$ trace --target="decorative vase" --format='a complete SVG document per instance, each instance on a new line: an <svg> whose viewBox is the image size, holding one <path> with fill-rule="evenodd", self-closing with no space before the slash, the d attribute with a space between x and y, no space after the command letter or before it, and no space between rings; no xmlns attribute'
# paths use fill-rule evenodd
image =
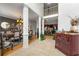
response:
<svg viewBox="0 0 79 59"><path fill-rule="evenodd" d="M78 24L78 18L72 18L71 23L70 32L75 32L73 33L78 32L78 26L77 28Z"/></svg>
<svg viewBox="0 0 79 59"><path fill-rule="evenodd" d="M78 32L77 26L71 26L71 29L70 27L71 32Z"/></svg>

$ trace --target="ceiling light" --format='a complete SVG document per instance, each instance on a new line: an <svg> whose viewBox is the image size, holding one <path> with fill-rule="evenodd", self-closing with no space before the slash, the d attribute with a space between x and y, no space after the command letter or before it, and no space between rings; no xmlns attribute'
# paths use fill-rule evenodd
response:
<svg viewBox="0 0 79 59"><path fill-rule="evenodd" d="M58 16L58 14L53 14L51 15L45 16L42 18L46 19L44 18L49 18Z"/></svg>

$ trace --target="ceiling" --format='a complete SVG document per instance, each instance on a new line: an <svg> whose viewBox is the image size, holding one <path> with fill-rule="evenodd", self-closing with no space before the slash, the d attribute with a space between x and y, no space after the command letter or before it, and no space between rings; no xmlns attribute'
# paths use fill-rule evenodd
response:
<svg viewBox="0 0 79 59"><path fill-rule="evenodd" d="M3 16L9 18L16 19L20 17L20 16L23 17L23 8L24 4L22 3L0 3L0 16ZM38 19L38 15L33 11L30 9L29 10L29 20L34 21L36 21ZM58 5L56 3L53 3L49 4L49 6L53 6ZM48 6L47 2L46 4L45 2L45 8Z"/></svg>
<svg viewBox="0 0 79 59"><path fill-rule="evenodd" d="M0 3L0 16L7 17L7 18L16 19L20 17L20 16L23 17L23 6L25 6L21 3ZM38 15L30 9L29 10L29 18L31 21L35 21L38 17Z"/></svg>
<svg viewBox="0 0 79 59"><path fill-rule="evenodd" d="M23 10L23 4L21 3L0 3L0 16L6 17L9 18L15 19L21 16L22 18Z"/></svg>

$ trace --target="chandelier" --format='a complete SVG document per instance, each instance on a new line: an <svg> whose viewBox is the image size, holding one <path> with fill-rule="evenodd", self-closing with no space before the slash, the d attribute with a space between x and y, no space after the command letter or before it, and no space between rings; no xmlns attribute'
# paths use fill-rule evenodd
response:
<svg viewBox="0 0 79 59"><path fill-rule="evenodd" d="M19 19L18 17L16 22L18 23L16 24L22 25L23 23L23 18L22 20L21 15Z"/></svg>

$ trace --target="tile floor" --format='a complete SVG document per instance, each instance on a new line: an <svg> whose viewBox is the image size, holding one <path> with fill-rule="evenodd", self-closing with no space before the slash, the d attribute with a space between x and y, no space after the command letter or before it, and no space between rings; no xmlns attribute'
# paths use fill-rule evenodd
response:
<svg viewBox="0 0 79 59"><path fill-rule="evenodd" d="M66 56L64 54L55 48L55 40L54 40L48 36L47 36L45 40L43 41L39 41L38 39L34 40L35 41L31 43L28 48L21 48L8 55L9 56Z"/></svg>

